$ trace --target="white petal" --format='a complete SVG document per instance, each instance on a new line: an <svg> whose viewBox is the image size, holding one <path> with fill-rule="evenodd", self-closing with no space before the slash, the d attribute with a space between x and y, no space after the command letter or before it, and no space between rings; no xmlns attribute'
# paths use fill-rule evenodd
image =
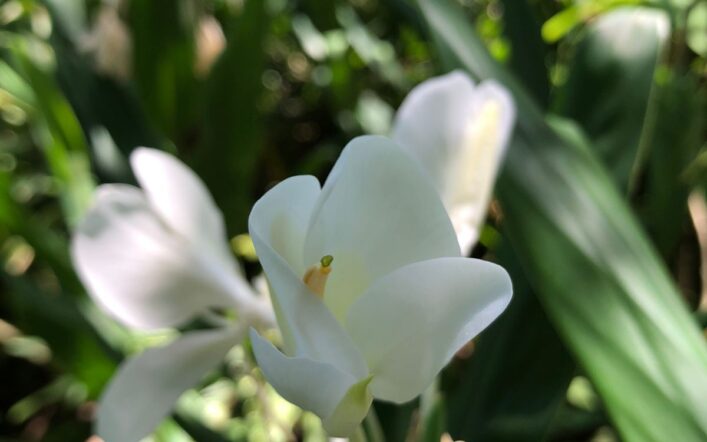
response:
<svg viewBox="0 0 707 442"><path fill-rule="evenodd" d="M400 403L410 400L422 392L457 351L501 314L510 301L512 292L511 280L504 269L492 263L468 258L441 258L407 265L378 280L350 309L347 322L347 329L367 360L373 379L370 387L375 397Z"/></svg>
<svg viewBox="0 0 707 442"><path fill-rule="evenodd" d="M124 185L103 185L96 192L94 204L74 233L71 246L72 257L75 268L92 297L110 313L131 327L147 329L174 326L213 306L228 306L233 302L228 294L213 281L232 278L228 275L217 277L221 269L205 265L191 253L191 245L174 235L155 214L142 192L135 187Z"/></svg>
<svg viewBox="0 0 707 442"><path fill-rule="evenodd" d="M437 192L418 164L390 140L384 137L369 136L356 138L345 148L326 182L311 221L305 245L305 261L311 265L317 263L323 255L334 256L333 269L328 279L324 300L342 323L350 306L376 278L408 263L444 256L460 256L459 249L451 223Z"/></svg>
<svg viewBox="0 0 707 442"><path fill-rule="evenodd" d="M351 340L324 304L302 281L305 272L301 257L305 229L315 201L320 192L319 185L314 177L300 176L285 180L266 193L254 206L249 218L249 229L259 258L272 290L272 298L288 354L333 364L341 370L359 378L367 372L364 361Z"/></svg>
<svg viewBox="0 0 707 442"><path fill-rule="evenodd" d="M348 436L365 417L372 401L367 385L371 379L360 380L329 363L319 362L306 358L292 358L284 355L252 329L250 334L253 348L258 364L267 380L283 398L300 407L316 414L324 421L327 431L334 436Z"/></svg>
<svg viewBox="0 0 707 442"><path fill-rule="evenodd" d="M230 262L230 253L227 247L227 237L222 216L206 187L195 173L175 157L163 151L147 148L138 148L131 155L130 160L133 171L141 187L145 192L152 206L166 224L200 249L207 249Z"/></svg>
<svg viewBox="0 0 707 442"><path fill-rule="evenodd" d="M499 165L503 159L515 118L515 108L511 97L505 88L492 81L486 81L475 87L470 79L460 71L426 81L413 89L399 109L394 128L394 139L417 158L432 178L441 196L453 222L463 254L467 254L476 242L484 220Z"/></svg>
<svg viewBox="0 0 707 442"><path fill-rule="evenodd" d="M454 72L427 80L412 89L399 108L396 114L393 131L393 139L401 146L418 159L430 176L440 192L445 182L450 159L455 155L460 146L469 117L470 104L474 94L474 84L468 76L460 71Z"/></svg>
<svg viewBox="0 0 707 442"><path fill-rule="evenodd" d="M240 332L231 328L212 331L191 332L166 346L147 350L141 354L128 360L122 364L101 398L97 421L97 434L106 441L115 442L136 442L147 436L169 413L182 393L193 386L221 361L230 348L238 342Z"/></svg>

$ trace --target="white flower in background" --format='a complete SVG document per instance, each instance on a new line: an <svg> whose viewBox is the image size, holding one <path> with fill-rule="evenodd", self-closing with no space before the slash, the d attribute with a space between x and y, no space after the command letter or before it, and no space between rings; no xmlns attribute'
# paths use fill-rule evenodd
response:
<svg viewBox="0 0 707 442"><path fill-rule="evenodd" d="M93 299L110 314L128 326L145 330L176 326L219 307L236 309L239 319L238 327L225 327L211 331L189 332L165 347L148 350L123 364L102 397L97 426L98 434L108 441L134 442L149 434L166 415L181 394L221 361L227 351L237 343L246 326L274 324L272 309L267 300L258 297L242 275L229 250L223 219L205 186L193 172L171 155L157 150L140 148L131 155L131 164L141 188L119 184L102 185L97 189L92 207L74 233L71 246L72 259L79 275Z"/></svg>
<svg viewBox="0 0 707 442"><path fill-rule="evenodd" d="M497 317L509 303L512 290L510 278L503 268L488 262L462 257L452 224L430 179L414 160L387 138L370 136L355 139L345 148L322 189L312 176L296 176L279 183L254 205L248 227L271 288L271 295L284 341L286 356L252 330L253 349L265 377L285 399L320 416L332 436L348 436L367 414L373 397L398 403L409 401L421 393L456 352Z"/></svg>
<svg viewBox="0 0 707 442"><path fill-rule="evenodd" d="M425 81L411 91L402 104L396 115L392 136L397 143L416 158L429 175L438 191L453 223L463 255L467 255L478 239L486 214L499 166L502 162L515 120L515 107L511 96L505 88L490 79L476 86L467 75L460 71L455 72Z"/></svg>

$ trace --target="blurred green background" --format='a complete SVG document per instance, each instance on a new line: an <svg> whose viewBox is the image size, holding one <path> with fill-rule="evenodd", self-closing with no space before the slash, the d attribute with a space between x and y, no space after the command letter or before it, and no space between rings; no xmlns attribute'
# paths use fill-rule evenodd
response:
<svg viewBox="0 0 707 442"><path fill-rule="evenodd" d="M323 179L348 139L363 133L387 134L396 108L412 87L427 78L460 67L477 79L496 78L513 92L518 110L518 123L481 240L472 255L500 262L514 277L515 297L508 311L445 370L436 385L415 402L400 407L377 402L370 437L392 441L439 441L444 433L463 440L638 441L707 441L707 302L705 291L707 240L707 2L683 0L438 0L265 0L1 0L0 11L0 440L82 441L90 438L95 402L121 359L170 337L132 333L104 316L88 299L68 260L67 239L100 182L134 182L125 158L137 145L153 146L175 153L202 176L225 215L230 236L245 233L247 215L253 202L275 182L294 174L313 174ZM235 349L219 371L183 397L173 415L155 434L154 441L325 440L317 418L285 403L263 382L247 346ZM258 273L257 261L234 240L234 250L252 277Z"/></svg>

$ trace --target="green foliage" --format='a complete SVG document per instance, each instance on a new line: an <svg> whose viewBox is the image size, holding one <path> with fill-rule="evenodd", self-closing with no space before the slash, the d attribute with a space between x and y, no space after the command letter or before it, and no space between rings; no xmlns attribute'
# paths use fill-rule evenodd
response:
<svg viewBox="0 0 707 442"><path fill-rule="evenodd" d="M631 441L698 441L707 439L707 360L704 285L699 273L700 247L686 200L704 197L707 181L704 1L569 0L565 1L447 0L389 1L175 0L0 0L0 379L0 440L86 440L96 400L122 357L165 339L165 334L147 335L128 331L101 313L85 294L67 253L71 230L87 208L96 184L111 182L135 183L127 163L131 150L142 145L171 150L200 174L225 215L229 235L244 233L251 204L274 183L296 173L324 177L347 140L362 133L388 133L395 109L413 85L442 71L461 67L478 79L493 78L510 88L517 104L518 121L485 233L472 255L500 262L513 277L514 301L502 317L456 358L421 399L401 406L377 402L364 427L369 441L439 440L444 435L475 441L592 440L598 436ZM288 405L265 384L246 349L237 346L221 369L181 399L172 416L155 432L154 441L294 440L323 441L326 437L316 417ZM249 262L244 266L249 277L257 275L258 267Z"/></svg>
<svg viewBox="0 0 707 442"><path fill-rule="evenodd" d="M505 228L547 313L599 391L610 415L623 437L629 440L702 440L707 432L706 411L701 400L707 390L703 374L707 367L707 346L664 267L604 169L594 157L587 143L548 126L537 107L518 84L491 60L458 9L449 2L421 1L420 5L440 44L466 69L480 78L499 77L513 91L519 111L519 122L500 184L500 196L506 217Z"/></svg>

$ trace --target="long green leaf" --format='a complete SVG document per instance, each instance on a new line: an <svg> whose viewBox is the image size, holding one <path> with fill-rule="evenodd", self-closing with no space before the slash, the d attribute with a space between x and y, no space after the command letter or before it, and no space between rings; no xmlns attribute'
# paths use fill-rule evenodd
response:
<svg viewBox="0 0 707 442"><path fill-rule="evenodd" d="M251 185L263 145L263 122L257 107L263 88L261 79L264 66L264 42L269 23L265 2L247 1L241 15L234 17L227 35L228 45L214 67L206 83L204 118L202 122L204 140L195 159L195 168L205 180L219 205L223 209L229 230L233 232L243 231L252 200Z"/></svg>
<svg viewBox="0 0 707 442"><path fill-rule="evenodd" d="M44 292L27 278L13 277L2 271L0 275L0 281L6 286L7 306L11 311L13 323L25 333L42 337L49 345L55 359L62 368L84 383L91 398L96 399L116 367L118 358L105 344L70 297L62 296L54 296Z"/></svg>
<svg viewBox="0 0 707 442"><path fill-rule="evenodd" d="M449 414L449 432L456 439L475 441L535 441L544 439L559 407L563 402L568 385L576 370L576 365L548 320L536 296L529 287L509 245L504 242L499 251L499 260L511 274L514 287L514 296L511 304L505 313L481 335L475 348L469 364L459 373L460 381L448 385L446 389ZM454 376L456 366L452 365L446 372L447 377Z"/></svg>
<svg viewBox="0 0 707 442"><path fill-rule="evenodd" d="M73 110L61 92L52 75L46 68L36 63L30 56L31 47L19 36L10 47L18 68L17 71L25 80L33 92L32 100L34 104L38 124L35 125L35 134L42 149L51 173L59 186L62 207L68 224L72 226L79 220L88 206L94 185L90 170L88 151L83 131Z"/></svg>
<svg viewBox="0 0 707 442"><path fill-rule="evenodd" d="M180 0L134 0L129 3L128 20L132 33L133 49L133 75L139 94L143 101L150 117L162 131L175 141L185 138L190 134L184 132L192 129L198 115L198 109L196 101L197 84L194 72L195 44L195 12L190 1Z"/></svg>
<svg viewBox="0 0 707 442"><path fill-rule="evenodd" d="M84 132L88 135L94 171L99 180L111 182L132 182L133 178L127 163L127 157L134 148L140 146L160 147L165 144L150 126L148 118L141 107L137 96L129 86L98 72L93 68L90 58L78 51L76 47L69 39L69 25L65 22L64 17L57 8L50 8L54 28L50 42L56 54L57 62L56 76L60 87L73 108Z"/></svg>
<svg viewBox="0 0 707 442"><path fill-rule="evenodd" d="M569 63L569 79L558 93L556 111L578 122L592 141L592 146L615 178L621 188L626 188L632 173L639 169L637 157L644 127L652 125L649 104L655 71L660 53L668 36L668 16L660 10L636 7L627 7L614 10L602 16L590 25Z"/></svg>
<svg viewBox="0 0 707 442"><path fill-rule="evenodd" d="M456 5L448 0L417 0L437 40L461 65L479 78L495 77L509 86L516 100L519 121L499 185L500 196L506 215L505 228L548 315L596 386L617 428L626 440L645 441L702 441L707 434L707 345L656 253L608 175L588 147L568 139L548 126L537 107L515 80L492 60Z"/></svg>
<svg viewBox="0 0 707 442"><path fill-rule="evenodd" d="M646 141L646 163L642 181L643 192L637 195L637 206L643 222L661 254L666 258L673 257L678 244L686 229L691 229L686 203L691 187L688 170L691 163L696 160L707 126L707 96L700 92L699 81L689 73L684 74L674 71L666 71L667 78L661 80L655 90L655 123L643 134ZM702 172L702 176L707 178L707 173Z"/></svg>

